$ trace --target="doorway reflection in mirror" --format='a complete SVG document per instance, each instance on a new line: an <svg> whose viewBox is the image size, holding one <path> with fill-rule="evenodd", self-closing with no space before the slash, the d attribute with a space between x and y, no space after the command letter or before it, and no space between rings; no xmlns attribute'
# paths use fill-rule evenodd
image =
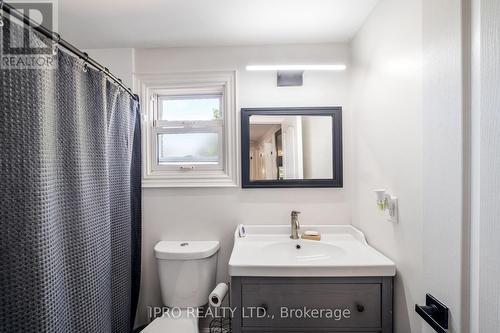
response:
<svg viewBox="0 0 500 333"><path fill-rule="evenodd" d="M333 179L332 134L332 117L326 116L298 116L284 115L280 116L258 115L251 115L250 120L250 147L249 151L250 157L250 181L264 180L303 179Z"/></svg>

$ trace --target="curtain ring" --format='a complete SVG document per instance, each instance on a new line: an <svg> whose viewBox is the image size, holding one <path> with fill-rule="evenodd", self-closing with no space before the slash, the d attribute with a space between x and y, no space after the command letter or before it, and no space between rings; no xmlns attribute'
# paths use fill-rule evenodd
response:
<svg viewBox="0 0 500 333"><path fill-rule="evenodd" d="M83 53L84 57L83 62L84 60L83 72L88 72L88 61L89 57L88 53L84 52Z"/></svg>
<svg viewBox="0 0 500 333"><path fill-rule="evenodd" d="M60 43L61 38L60 34L56 33L53 33L53 34L55 38L52 40L54 40L53 44L52 53L53 55L57 55L59 43Z"/></svg>

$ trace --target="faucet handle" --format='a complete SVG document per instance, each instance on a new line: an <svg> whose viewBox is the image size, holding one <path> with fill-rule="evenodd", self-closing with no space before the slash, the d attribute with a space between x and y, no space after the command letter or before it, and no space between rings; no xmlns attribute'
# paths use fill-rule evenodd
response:
<svg viewBox="0 0 500 333"><path fill-rule="evenodd" d="M292 210L291 214L292 216L296 216L301 213L300 211Z"/></svg>

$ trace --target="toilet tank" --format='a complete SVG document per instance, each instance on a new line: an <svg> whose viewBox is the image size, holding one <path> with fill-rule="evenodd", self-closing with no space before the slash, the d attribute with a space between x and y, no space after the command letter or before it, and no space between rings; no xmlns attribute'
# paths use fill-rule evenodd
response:
<svg viewBox="0 0 500 333"><path fill-rule="evenodd" d="M208 296L215 286L216 280L216 275L218 251L220 246L218 241L161 241L154 246L155 256L157 261L163 304L169 307L176 307L183 308L204 306L208 301Z"/></svg>

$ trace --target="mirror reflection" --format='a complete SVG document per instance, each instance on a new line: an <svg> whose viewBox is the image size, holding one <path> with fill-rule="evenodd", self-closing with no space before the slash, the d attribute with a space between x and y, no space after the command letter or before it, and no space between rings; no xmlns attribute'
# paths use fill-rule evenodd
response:
<svg viewBox="0 0 500 333"><path fill-rule="evenodd" d="M301 116L283 115L279 116L259 115L251 115L249 124L250 145L249 149L250 159L250 181L268 180L313 179L333 179L332 116Z"/></svg>

